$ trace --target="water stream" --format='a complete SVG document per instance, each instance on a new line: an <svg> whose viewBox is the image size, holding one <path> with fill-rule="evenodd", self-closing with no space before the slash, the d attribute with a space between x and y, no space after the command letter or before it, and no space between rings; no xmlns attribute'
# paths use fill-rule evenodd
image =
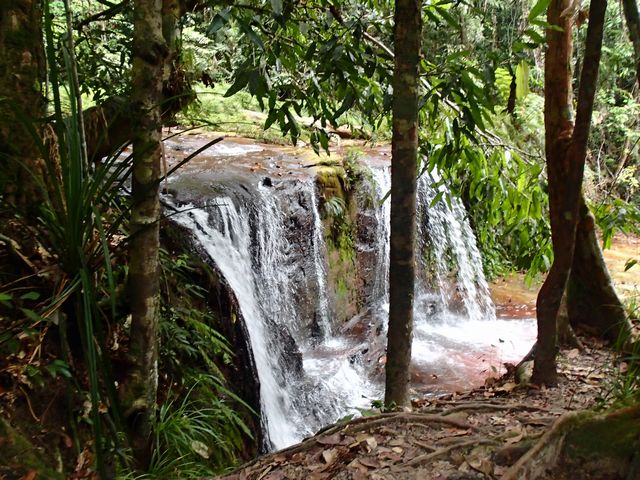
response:
<svg viewBox="0 0 640 480"><path fill-rule="evenodd" d="M390 187L389 168L372 168L371 187L377 198L372 208L374 244L357 246L375 252L371 296L356 321L365 325L368 334L352 335L333 322L332 307L327 291L327 255L315 183L311 177L270 184L255 176L245 176L241 182L230 181L206 190L205 202L174 204L182 213L171 217L191 232L223 274L234 292L247 327L260 385L261 417L266 449L279 449L299 441L325 425L368 406L372 400L382 398L382 374L384 363L384 334L388 309L389 201L380 202ZM419 181L418 196L418 266L412 376L416 389L432 392L470 387L481 382L495 367L526 352L536 334L529 320L497 320L483 273L476 243L461 202L454 198L447 202L445 187L431 188L432 181L426 176ZM431 205L438 192L443 192L443 200Z"/></svg>

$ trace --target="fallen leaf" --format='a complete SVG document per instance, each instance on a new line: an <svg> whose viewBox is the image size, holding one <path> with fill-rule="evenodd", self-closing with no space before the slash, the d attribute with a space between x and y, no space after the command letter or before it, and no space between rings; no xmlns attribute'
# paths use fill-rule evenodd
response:
<svg viewBox="0 0 640 480"><path fill-rule="evenodd" d="M330 464L334 463L337 458L338 454L337 450L334 448L326 450L322 451L322 456L326 464Z"/></svg>
<svg viewBox="0 0 640 480"><path fill-rule="evenodd" d="M505 441L505 443L510 445L513 444L520 442L524 436L522 433L515 436L506 438Z"/></svg>
<svg viewBox="0 0 640 480"><path fill-rule="evenodd" d="M380 464L378 460L376 458L368 457L363 457L365 458L360 458L359 461L362 465L372 468L376 469L380 468Z"/></svg>
<svg viewBox="0 0 640 480"><path fill-rule="evenodd" d="M375 438L373 437L369 437L365 440L366 442L368 447L372 450L376 448L377 446L377 442Z"/></svg>
<svg viewBox="0 0 640 480"><path fill-rule="evenodd" d="M404 437L397 437L399 438L395 438L388 442L387 443L388 445L392 447L397 446L402 446L406 445L406 442Z"/></svg>
<svg viewBox="0 0 640 480"><path fill-rule="evenodd" d="M570 359L574 359L580 356L580 350L576 348L573 349L568 351L566 355L566 357Z"/></svg>
<svg viewBox="0 0 640 480"><path fill-rule="evenodd" d="M494 466L492 462L487 459L483 458L476 458L472 459L467 459L467 462L472 469L480 472L486 475L490 475L494 470Z"/></svg>
<svg viewBox="0 0 640 480"><path fill-rule="evenodd" d="M322 445L338 445L340 444L342 440L341 435L340 433L334 433L334 434L318 438L316 442Z"/></svg>
<svg viewBox="0 0 640 480"><path fill-rule="evenodd" d="M517 386L517 384L513 382L505 382L504 384L499 387L495 388L496 392L502 392L509 393L513 391Z"/></svg>

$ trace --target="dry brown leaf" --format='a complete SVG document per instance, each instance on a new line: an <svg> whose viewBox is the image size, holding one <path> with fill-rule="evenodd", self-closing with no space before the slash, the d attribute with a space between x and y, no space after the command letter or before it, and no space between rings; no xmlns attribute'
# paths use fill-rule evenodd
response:
<svg viewBox="0 0 640 480"><path fill-rule="evenodd" d="M330 464L334 463L338 456L338 452L337 449L333 448L331 449L327 449L322 452L322 456L326 464Z"/></svg>
<svg viewBox="0 0 640 480"><path fill-rule="evenodd" d="M513 382L505 382L504 384L499 387L495 388L496 392L500 392L509 393L513 391L517 386L517 384Z"/></svg>
<svg viewBox="0 0 640 480"><path fill-rule="evenodd" d="M372 437L367 437L366 440L365 439L367 445L370 450L374 450L377 446L378 444L375 438L371 436Z"/></svg>
<svg viewBox="0 0 640 480"><path fill-rule="evenodd" d="M566 355L567 358L572 359L578 358L580 355L580 350L576 348L573 349L568 351Z"/></svg>
<svg viewBox="0 0 640 480"><path fill-rule="evenodd" d="M406 441L404 437L399 437L393 439L386 443L390 446L392 447L397 446L402 446L406 445Z"/></svg>
<svg viewBox="0 0 640 480"><path fill-rule="evenodd" d="M494 466L492 462L485 458L481 458L475 457L477 458L467 459L467 462L472 469L480 472L486 475L490 475L493 472Z"/></svg>
<svg viewBox="0 0 640 480"><path fill-rule="evenodd" d="M359 462L364 466L376 469L380 468L380 463L376 458L370 457L364 457L359 459Z"/></svg>
<svg viewBox="0 0 640 480"><path fill-rule="evenodd" d="M334 433L334 434L318 438L316 442L322 445L328 445L332 446L341 444L342 438L340 433Z"/></svg>
<svg viewBox="0 0 640 480"><path fill-rule="evenodd" d="M513 444L520 442L524 436L524 433L520 433L515 436L506 438L505 441L505 443L510 445Z"/></svg>

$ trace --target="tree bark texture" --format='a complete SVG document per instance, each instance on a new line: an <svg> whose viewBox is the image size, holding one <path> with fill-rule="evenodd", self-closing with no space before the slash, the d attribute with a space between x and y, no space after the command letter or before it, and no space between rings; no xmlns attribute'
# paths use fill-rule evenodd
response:
<svg viewBox="0 0 640 480"><path fill-rule="evenodd" d="M549 193L550 216L554 257L553 265L538 295L537 302L538 337L532 382L542 384L553 385L557 383L556 361L557 333L557 316L573 263L583 173L600 59L606 0L592 0L585 52L580 80L575 127L572 122L571 89L572 19L570 15L562 16L570 4L570 0L552 0L548 9L547 20L549 24L561 27L562 31L547 29L547 53L545 59L545 147Z"/></svg>
<svg viewBox="0 0 640 480"><path fill-rule="evenodd" d="M44 77L44 55L42 38L42 13L39 0L0 1L0 97L4 97L0 102L0 193L7 204L25 207L43 198L43 193L37 179L46 179L46 167L40 151L30 129L39 134L41 129L39 122L45 115L45 100L41 90L42 81Z"/></svg>
<svg viewBox="0 0 640 480"><path fill-rule="evenodd" d="M392 156L391 213L391 233L389 287L390 305L387 351L385 405L408 405L409 375L413 321L416 222L416 186L417 176L419 64L422 26L420 2L416 0L397 0L395 6L395 27L394 34L395 56L392 111L393 119Z"/></svg>
<svg viewBox="0 0 640 480"><path fill-rule="evenodd" d="M570 324L576 328L581 328L596 336L607 339L611 342L623 341L627 338L631 330L624 306L620 300L613 286L611 277L605 263L596 233L595 219L585 202L584 196L580 198L580 215L576 235L576 243L573 262L567 290L567 307Z"/></svg>
<svg viewBox="0 0 640 480"><path fill-rule="evenodd" d="M628 30L629 36L633 44L636 68L636 73L639 86L640 86L640 17L638 9L637 0L622 0L624 14Z"/></svg>
<svg viewBox="0 0 640 480"><path fill-rule="evenodd" d="M152 420L155 413L158 376L158 321L160 312L158 279L159 225L160 212L158 187L161 170L161 123L160 104L162 100L162 75L167 49L162 32L162 0L134 0L133 82L131 103L134 114L133 152L132 204L129 246L129 292L132 317L130 352L134 363L125 401L127 419L131 427L131 440L135 458L140 469L145 469L150 461Z"/></svg>

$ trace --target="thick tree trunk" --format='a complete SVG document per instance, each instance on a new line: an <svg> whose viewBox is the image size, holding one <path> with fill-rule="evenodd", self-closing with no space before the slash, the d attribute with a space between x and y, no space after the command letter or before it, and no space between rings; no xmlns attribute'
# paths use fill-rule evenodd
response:
<svg viewBox="0 0 640 480"><path fill-rule="evenodd" d="M629 33L629 36L633 44L636 67L636 72L639 85L640 87L640 17L636 0L622 0L624 14Z"/></svg>
<svg viewBox="0 0 640 480"><path fill-rule="evenodd" d="M548 9L547 20L549 24L561 27L562 31L547 29L547 52L545 60L545 144L554 263L538 295L537 303L538 337L532 382L542 384L553 385L558 382L555 362L557 343L557 316L573 263L583 173L600 59L606 0L592 0L583 65L580 80L575 129L571 119L571 80L572 22L570 15L562 15L570 5L570 0L552 0Z"/></svg>
<svg viewBox="0 0 640 480"><path fill-rule="evenodd" d="M134 112L136 129L133 134L133 154L132 205L129 246L129 289L132 317L130 353L135 364L127 389L127 418L131 426L131 436L134 453L139 469L145 469L149 462L151 451L151 427L155 412L158 375L158 322L160 310L158 281L159 221L160 213L158 188L161 162L161 122L160 105L162 98L162 72L167 50L162 34L161 0L135 0L134 7L133 83L132 94L132 107Z"/></svg>
<svg viewBox="0 0 640 480"><path fill-rule="evenodd" d="M397 0L395 6L395 30L394 34L395 56L395 65L393 83L393 123L392 156L390 276L390 304L386 372L385 406L406 405L409 401L409 368L410 364L413 320L416 220L415 216L418 133L418 105L419 63L421 39L421 10L419 0Z"/></svg>
<svg viewBox="0 0 640 480"><path fill-rule="evenodd" d="M576 235L576 244L572 268L567 289L567 307L570 324L574 327L584 329L590 333L614 342L626 339L631 331L631 327L626 315L625 309L614 289L611 277L603 257L595 231L595 221L582 195L580 203L580 215Z"/></svg>
<svg viewBox="0 0 640 480"><path fill-rule="evenodd" d="M6 203L24 208L43 198L43 192L38 182L46 178L46 166L32 133L40 134L40 121L45 115L45 100L41 90L42 81L44 77L44 57L42 37L42 14L39 0L0 1L0 97L4 97L0 102L0 193Z"/></svg>

